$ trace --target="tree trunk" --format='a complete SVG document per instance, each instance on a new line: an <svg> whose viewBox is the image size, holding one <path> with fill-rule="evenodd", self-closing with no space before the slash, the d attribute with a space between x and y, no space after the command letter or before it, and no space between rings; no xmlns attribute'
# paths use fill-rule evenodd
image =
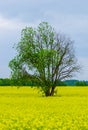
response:
<svg viewBox="0 0 88 130"><path fill-rule="evenodd" d="M49 88L45 93L45 96L53 96L54 94L55 87L54 85L51 89L51 92L50 90Z"/></svg>
<svg viewBox="0 0 88 130"><path fill-rule="evenodd" d="M53 86L51 90L50 96L53 96L54 94L55 86Z"/></svg>
<svg viewBox="0 0 88 130"><path fill-rule="evenodd" d="M45 92L45 96L50 96L50 89L49 89Z"/></svg>

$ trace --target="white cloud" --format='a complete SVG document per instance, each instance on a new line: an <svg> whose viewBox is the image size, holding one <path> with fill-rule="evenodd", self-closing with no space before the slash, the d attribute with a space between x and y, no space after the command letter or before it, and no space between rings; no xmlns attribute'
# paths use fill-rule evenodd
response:
<svg viewBox="0 0 88 130"><path fill-rule="evenodd" d="M29 22L29 23L27 22L23 22L19 19L9 19L5 18L0 15L0 30L6 30L4 31L9 30L17 30L15 31L22 29L27 26L31 26L35 27L35 25L39 23L39 20L38 20L34 23Z"/></svg>
<svg viewBox="0 0 88 130"><path fill-rule="evenodd" d="M16 19L12 20L14 19L7 19L1 16L0 17L0 29L9 30L17 30L23 28L26 24L27 23L22 23L22 22Z"/></svg>

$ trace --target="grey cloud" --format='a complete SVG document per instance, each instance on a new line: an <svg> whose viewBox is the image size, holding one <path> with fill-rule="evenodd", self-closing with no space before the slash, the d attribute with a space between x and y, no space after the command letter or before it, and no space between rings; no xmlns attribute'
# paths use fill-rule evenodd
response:
<svg viewBox="0 0 88 130"><path fill-rule="evenodd" d="M44 10L49 7L50 0L46 1L46 0L45 1L37 0L18 0L20 1L16 0L10 0L4 1L4 0L1 2L0 0L0 9L1 15L2 13L5 17L12 18L22 18L24 20L34 19L35 17L39 17Z"/></svg>
<svg viewBox="0 0 88 130"><path fill-rule="evenodd" d="M40 19L44 17L45 12L49 11L53 11L55 14L55 10L56 11L60 13L69 14L78 14L83 13L87 14L88 12L87 8L88 2L87 0L81 1L80 3L80 0L75 1L75 0L74 1L66 0L61 1L55 0L43 0L45 1L39 0L6 0L8 1L4 0L1 0L0 3L0 13L4 15L6 17L11 18L15 19L13 18L18 18L23 20L24 21L34 21L37 19L35 18L40 18Z"/></svg>

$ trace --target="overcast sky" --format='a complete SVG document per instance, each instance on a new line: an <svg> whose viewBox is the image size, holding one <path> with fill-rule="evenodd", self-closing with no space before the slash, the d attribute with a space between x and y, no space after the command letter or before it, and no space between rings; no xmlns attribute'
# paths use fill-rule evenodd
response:
<svg viewBox="0 0 88 130"><path fill-rule="evenodd" d="M42 21L46 21L52 26L56 29L57 32L60 32L65 34L69 37L75 42L74 45L77 59L82 67L81 73L77 74L74 78L75 79L84 80L88 80L88 0L41 0L0 0L0 78L3 78L10 77L10 70L8 66L10 60L14 57L16 53L14 49L12 48L15 42L17 44L20 38L21 30L27 26L30 26L35 27Z"/></svg>

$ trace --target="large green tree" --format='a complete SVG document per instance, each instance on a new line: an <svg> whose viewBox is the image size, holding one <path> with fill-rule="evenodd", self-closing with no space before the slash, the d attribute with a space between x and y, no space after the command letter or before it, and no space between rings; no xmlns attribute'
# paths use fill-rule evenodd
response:
<svg viewBox="0 0 88 130"><path fill-rule="evenodd" d="M10 61L9 65L12 71L12 78L17 79L28 79L36 83L36 86L41 87L42 90L46 96L50 96L54 95L54 91L58 81L61 81L65 79L73 76L73 73L78 71L79 70L79 66L77 63L77 61L74 54L73 43L69 38L65 37L65 36L55 32L55 30L46 22L41 22L37 28L37 29L31 27L27 27L22 30L20 42L16 45L17 55Z"/></svg>

